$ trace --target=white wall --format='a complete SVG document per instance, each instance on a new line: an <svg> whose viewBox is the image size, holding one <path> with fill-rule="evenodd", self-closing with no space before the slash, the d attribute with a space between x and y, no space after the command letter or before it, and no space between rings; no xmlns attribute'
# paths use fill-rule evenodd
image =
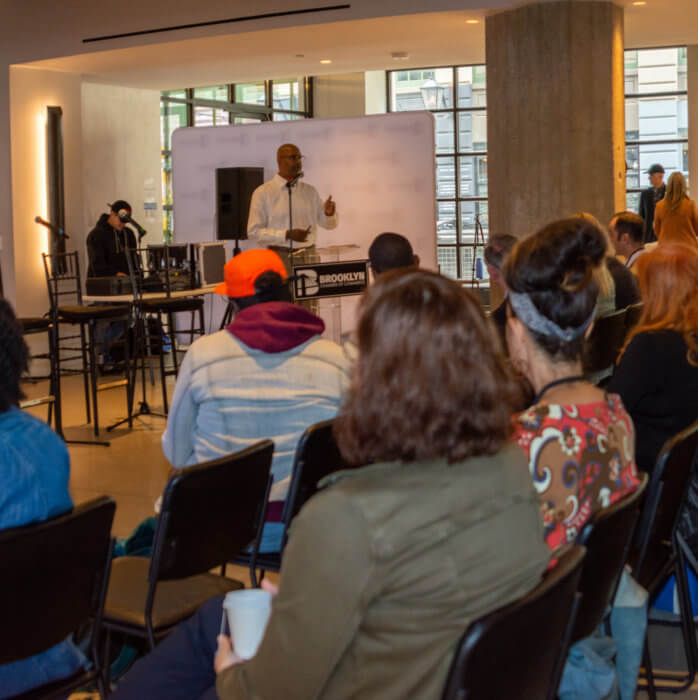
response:
<svg viewBox="0 0 698 700"><path fill-rule="evenodd" d="M351 73L321 76L314 77L313 100L314 118L326 118L363 116L365 112L365 82L363 73Z"/></svg>
<svg viewBox="0 0 698 700"><path fill-rule="evenodd" d="M12 189L12 226L14 233L14 259L3 254L3 272L9 267L14 267L15 284L5 289L6 296L14 304L19 315L41 315L48 310L49 305L41 252L48 252L48 230L34 222L34 216L48 217L46 186L46 106L59 106L63 109L62 126L64 160L65 228L72 238L67 242L70 248L83 241L81 207L82 202L81 113L80 77L76 75L16 67L10 69Z"/></svg>
<svg viewBox="0 0 698 700"><path fill-rule="evenodd" d="M364 74L365 86L365 114L382 114L387 112L386 71L368 71Z"/></svg>
<svg viewBox="0 0 698 700"><path fill-rule="evenodd" d="M82 106L83 192L82 213L85 231L89 231L101 214L107 210L106 204L118 199L126 199L133 208L133 217L149 232L143 243L159 243L162 239L162 191L160 146L160 94L156 91L134 89L83 81L82 88ZM144 209L145 199L155 198L157 210L153 213Z"/></svg>

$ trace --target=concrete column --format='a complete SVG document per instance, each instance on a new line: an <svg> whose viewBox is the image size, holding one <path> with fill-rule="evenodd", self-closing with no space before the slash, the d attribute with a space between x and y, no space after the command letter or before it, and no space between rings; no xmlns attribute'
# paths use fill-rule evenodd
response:
<svg viewBox="0 0 698 700"><path fill-rule="evenodd" d="M609 1L564 0L531 4L490 16L486 21L489 230L522 236L553 220L584 209L607 223L614 212L625 208L624 143L623 10Z"/></svg>

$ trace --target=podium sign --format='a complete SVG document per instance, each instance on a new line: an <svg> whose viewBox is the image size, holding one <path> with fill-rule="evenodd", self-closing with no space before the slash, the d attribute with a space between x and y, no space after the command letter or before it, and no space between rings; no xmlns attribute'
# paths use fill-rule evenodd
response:
<svg viewBox="0 0 698 700"><path fill-rule="evenodd" d="M314 263L298 265L293 268L294 286L294 298L298 300L345 296L360 294L367 287L368 277L368 260L363 260L324 263Z"/></svg>

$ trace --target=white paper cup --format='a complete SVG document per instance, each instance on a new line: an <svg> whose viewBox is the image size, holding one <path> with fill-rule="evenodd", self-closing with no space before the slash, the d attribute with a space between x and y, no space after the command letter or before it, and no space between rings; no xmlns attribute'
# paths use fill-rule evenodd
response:
<svg viewBox="0 0 698 700"><path fill-rule="evenodd" d="M248 589L229 592L225 597L223 604L228 619L234 652L244 659L249 659L254 656L263 637L271 610L271 593L260 589Z"/></svg>

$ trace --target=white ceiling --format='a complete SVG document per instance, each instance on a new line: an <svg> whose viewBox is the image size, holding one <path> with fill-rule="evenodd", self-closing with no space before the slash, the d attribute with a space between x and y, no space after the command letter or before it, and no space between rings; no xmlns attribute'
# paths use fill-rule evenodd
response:
<svg viewBox="0 0 698 700"><path fill-rule="evenodd" d="M487 10L462 10L365 19L183 40L90 53L23 64L44 69L79 73L103 82L159 90L270 78L438 65L478 63L484 61L484 20ZM625 47L639 47L698 44L698 0L647 0L647 6L634 7L631 0L622 0L625 7ZM408 60L394 61L390 54L394 51L408 52ZM332 59L331 65L320 65L320 59ZM479 24L467 24L465 19L479 19Z"/></svg>

